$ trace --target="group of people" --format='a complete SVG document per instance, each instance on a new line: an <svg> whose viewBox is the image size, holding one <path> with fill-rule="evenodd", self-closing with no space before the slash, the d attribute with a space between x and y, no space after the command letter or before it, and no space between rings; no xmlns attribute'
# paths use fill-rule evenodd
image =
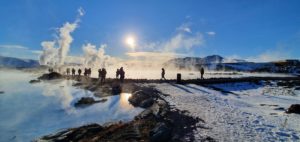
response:
<svg viewBox="0 0 300 142"><path fill-rule="evenodd" d="M105 68L101 68L103 69L98 69L98 76L100 80L101 83L104 83L106 76L107 72Z"/></svg>
<svg viewBox="0 0 300 142"><path fill-rule="evenodd" d="M121 82L123 82L125 78L125 72L122 66L120 69L117 69L116 73L116 77L118 80L119 78ZM101 82L102 84L105 80L107 72L105 68L101 68L103 69L98 69L98 75L99 79ZM85 68L84 71L84 76L86 76L90 77L91 75L91 68ZM166 69L162 68L161 77L162 80L166 80L165 75L165 70ZM204 79L203 74L204 76L204 69L202 66L200 69L201 79ZM73 67L71 71L73 77L74 75L75 77L75 73L76 71ZM70 76L70 68L67 68L66 72L68 76L69 74ZM78 75L80 76L82 71L80 70L82 69L78 69Z"/></svg>
<svg viewBox="0 0 300 142"><path fill-rule="evenodd" d="M120 75L120 77L121 82L123 82L125 77L125 70L124 72L123 67L119 68L121 69L117 69L116 74L116 78L118 79Z"/></svg>

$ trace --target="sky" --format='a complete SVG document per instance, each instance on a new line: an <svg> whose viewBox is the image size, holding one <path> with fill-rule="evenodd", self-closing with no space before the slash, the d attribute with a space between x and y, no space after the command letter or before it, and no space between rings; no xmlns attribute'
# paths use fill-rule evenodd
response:
<svg viewBox="0 0 300 142"><path fill-rule="evenodd" d="M42 43L46 41L59 41L65 37L61 37L59 29L64 26L67 22L76 24L70 33L71 40L66 51L68 56L83 56L84 46L94 44L96 49L105 46L105 54L115 57L124 58L128 58L128 56L143 56L151 54L166 55L173 54L177 56L184 56L203 57L209 55L217 54L229 58L234 58L245 59L253 61L263 61L284 59L291 58L300 59L300 0L237 0L213 0L209 1L203 0L153 0L149 1L133 0L57 0L0 0L0 55L23 58L37 59L41 56L43 48Z"/></svg>

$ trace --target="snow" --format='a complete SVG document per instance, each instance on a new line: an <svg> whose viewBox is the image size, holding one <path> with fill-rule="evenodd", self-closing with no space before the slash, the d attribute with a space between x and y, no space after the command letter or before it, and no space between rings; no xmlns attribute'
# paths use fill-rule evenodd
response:
<svg viewBox="0 0 300 142"><path fill-rule="evenodd" d="M195 138L199 140L205 136L209 136L219 141L300 141L300 123L299 125L300 115L296 114L287 114L282 110L274 110L275 108L282 107L287 108L292 104L300 102L299 92L294 91L295 95L282 95L282 93L285 88L278 87L270 85L263 85L248 83L238 83L228 84L212 85L212 87L216 87L233 93L225 93L211 89L211 86L205 87L192 84L184 85L163 83L165 84L143 84L154 86L163 93L171 95L166 97L162 96L165 100L169 102L172 107L181 110L185 110L189 112L189 115L203 119L206 123L199 122L198 126L203 126L194 131Z"/></svg>

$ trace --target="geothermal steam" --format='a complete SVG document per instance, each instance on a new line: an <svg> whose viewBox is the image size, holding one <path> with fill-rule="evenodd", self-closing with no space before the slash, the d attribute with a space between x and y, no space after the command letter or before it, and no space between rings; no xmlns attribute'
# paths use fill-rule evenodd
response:
<svg viewBox="0 0 300 142"><path fill-rule="evenodd" d="M41 44L43 48L43 52L40 57L40 61L39 59L41 65L60 66L64 64L65 60L70 48L70 46L73 40L71 33L77 28L80 21L80 17L84 15L84 12L82 8L79 8L78 11L79 14L74 22L72 23L67 22L60 28L59 29L58 34L59 32L58 38L52 41L43 41Z"/></svg>

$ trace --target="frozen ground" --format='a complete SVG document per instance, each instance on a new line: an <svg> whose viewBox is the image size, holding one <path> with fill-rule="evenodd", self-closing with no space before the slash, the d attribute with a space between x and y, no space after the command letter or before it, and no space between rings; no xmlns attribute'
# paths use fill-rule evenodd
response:
<svg viewBox="0 0 300 142"><path fill-rule="evenodd" d="M273 85L266 85L247 83L222 84L212 86L227 91L227 93L222 92L206 87L190 84L186 85L170 84L164 83L166 84L144 84L147 85L152 85L162 92L171 95L164 98L170 103L175 110L175 108L188 111L191 116L202 118L206 123L199 122L199 125L203 125L207 128L198 128L194 133L195 137L198 138L205 136L209 136L219 141L300 141L300 122L299 124L300 115L296 114L285 114L281 107L286 109L292 104L300 102L300 93L294 90L290 91L285 88L277 87Z"/></svg>

